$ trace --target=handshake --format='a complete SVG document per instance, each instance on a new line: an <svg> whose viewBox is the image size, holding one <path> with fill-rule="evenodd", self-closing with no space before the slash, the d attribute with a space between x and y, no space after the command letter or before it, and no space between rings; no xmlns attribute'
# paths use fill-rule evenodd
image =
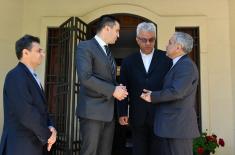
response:
<svg viewBox="0 0 235 155"><path fill-rule="evenodd" d="M152 91L144 89L143 90L143 91L140 97L147 102L151 102L151 95Z"/></svg>
<svg viewBox="0 0 235 155"><path fill-rule="evenodd" d="M140 98L141 98L147 102L151 102L151 95L152 91L144 89L143 90L143 91L141 95L140 94ZM129 117L127 116L123 116L119 117L119 123L122 125L128 125L128 123ZM123 86L121 86L125 88L123 88L121 89L125 89L122 91L126 90L125 87Z"/></svg>
<svg viewBox="0 0 235 155"><path fill-rule="evenodd" d="M125 85L124 87L121 83L120 85L115 87L115 89L113 93L113 95L116 99L120 101L124 99L128 96L128 93ZM147 102L151 102L151 95L152 91L145 89L143 89L143 91L140 97Z"/></svg>

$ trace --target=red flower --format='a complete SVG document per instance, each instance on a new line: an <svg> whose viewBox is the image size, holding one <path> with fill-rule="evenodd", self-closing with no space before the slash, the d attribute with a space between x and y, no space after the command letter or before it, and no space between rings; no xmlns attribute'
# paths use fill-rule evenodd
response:
<svg viewBox="0 0 235 155"><path fill-rule="evenodd" d="M211 135L216 139L218 137L214 134Z"/></svg>
<svg viewBox="0 0 235 155"><path fill-rule="evenodd" d="M225 143L223 139L221 137L219 140L219 146L220 144L223 148L225 144Z"/></svg>
<svg viewBox="0 0 235 155"><path fill-rule="evenodd" d="M206 139L209 141L214 141L215 138L212 136L206 136Z"/></svg>
<svg viewBox="0 0 235 155"><path fill-rule="evenodd" d="M207 141L215 142L217 145L217 136L213 134L214 135L208 136L206 136Z"/></svg>
<svg viewBox="0 0 235 155"><path fill-rule="evenodd" d="M222 138L218 138L217 135L213 134L211 134L211 135L206 132L202 132L204 133L201 133L201 135L193 140L193 151L194 155L195 155L212 154L210 153L214 154L215 153L217 148L225 146L225 143L223 139Z"/></svg>
<svg viewBox="0 0 235 155"><path fill-rule="evenodd" d="M204 150L202 147L198 147L197 150L198 154L203 154Z"/></svg>

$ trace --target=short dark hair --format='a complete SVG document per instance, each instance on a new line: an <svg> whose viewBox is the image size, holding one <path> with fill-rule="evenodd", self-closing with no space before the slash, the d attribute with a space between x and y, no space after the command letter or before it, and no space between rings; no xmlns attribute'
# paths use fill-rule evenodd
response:
<svg viewBox="0 0 235 155"><path fill-rule="evenodd" d="M120 21L113 16L111 15L104 15L100 17L97 23L96 27L96 31L97 33L101 31L103 27L104 28L106 26L112 27L116 24L115 22L121 23L120 22Z"/></svg>
<svg viewBox="0 0 235 155"><path fill-rule="evenodd" d="M20 38L20 39L16 41L15 46L16 55L19 60L22 58L22 51L25 49L31 50L32 46L32 44L33 42L40 43L40 39L37 37L29 35L24 35L24 36Z"/></svg>

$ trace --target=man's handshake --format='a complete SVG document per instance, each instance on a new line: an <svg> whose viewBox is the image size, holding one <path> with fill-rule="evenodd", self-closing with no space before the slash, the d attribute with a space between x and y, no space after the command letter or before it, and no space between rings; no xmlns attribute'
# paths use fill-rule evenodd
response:
<svg viewBox="0 0 235 155"><path fill-rule="evenodd" d="M120 101L124 99L128 96L128 92L127 91L126 86L123 86L121 83L118 87L117 85L114 91L113 95L116 99Z"/></svg>
<svg viewBox="0 0 235 155"><path fill-rule="evenodd" d="M151 95L152 91L144 89L143 88L143 92L140 97L144 100L148 102L151 102Z"/></svg>

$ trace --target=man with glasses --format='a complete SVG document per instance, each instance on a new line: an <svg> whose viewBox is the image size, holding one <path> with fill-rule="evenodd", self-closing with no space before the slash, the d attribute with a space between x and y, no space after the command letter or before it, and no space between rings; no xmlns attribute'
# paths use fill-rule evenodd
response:
<svg viewBox="0 0 235 155"><path fill-rule="evenodd" d="M120 79L120 83L126 86L127 90L129 94L129 99L125 99L117 104L118 108L119 120L120 125L126 125L130 124L132 133L133 151L133 155L157 155L158 147L158 137L155 136L153 130L153 125L155 106L150 104L146 104L146 101L142 100L140 96L144 88L157 91L162 89L163 79L166 74L170 68L171 64L171 60L167 57L165 52L159 50L154 48L156 40L156 26L152 23L142 22L137 27L137 35L136 40L140 48L141 49L125 59L124 58L121 68ZM128 104L129 106L129 117L128 114Z"/></svg>
<svg viewBox="0 0 235 155"><path fill-rule="evenodd" d="M40 46L40 42L39 38L29 35L25 35L16 42L15 47L16 51L16 55L19 61L16 67L9 71L7 75L6 75L3 92L4 108L4 126L1 140L0 151L0 155L41 155L45 152L43 148L47 148L49 152L51 148L54 143L55 143L57 134L56 130L53 126L48 114L47 109L46 99L39 80L36 75L35 70L41 63L45 55L44 51Z"/></svg>

